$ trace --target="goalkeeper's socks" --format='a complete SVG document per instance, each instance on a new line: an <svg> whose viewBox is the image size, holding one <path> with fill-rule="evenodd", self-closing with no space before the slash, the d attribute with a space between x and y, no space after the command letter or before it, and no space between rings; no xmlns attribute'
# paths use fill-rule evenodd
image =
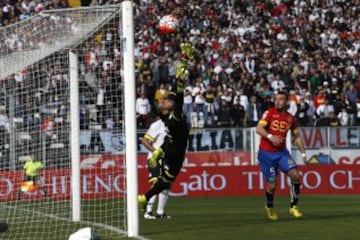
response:
<svg viewBox="0 0 360 240"><path fill-rule="evenodd" d="M159 197L157 210L157 214L161 215L165 214L165 208L167 203L169 191L167 190L165 190L158 194Z"/></svg>
<svg viewBox="0 0 360 240"><path fill-rule="evenodd" d="M267 191L266 192L266 205L269 209L270 208L274 207L274 194Z"/></svg>
<svg viewBox="0 0 360 240"><path fill-rule="evenodd" d="M153 195L155 196L152 196L148 202L146 207L146 211L147 213L152 212L153 208L153 206L157 198L157 195Z"/></svg>

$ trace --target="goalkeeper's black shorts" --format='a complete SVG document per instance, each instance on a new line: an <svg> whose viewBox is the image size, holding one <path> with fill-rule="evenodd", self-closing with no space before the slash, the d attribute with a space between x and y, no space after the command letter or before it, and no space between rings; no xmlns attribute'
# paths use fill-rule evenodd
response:
<svg viewBox="0 0 360 240"><path fill-rule="evenodd" d="M183 164L184 158L175 158L165 157L165 158L162 163L162 179L168 182L174 182L179 173L181 169Z"/></svg>

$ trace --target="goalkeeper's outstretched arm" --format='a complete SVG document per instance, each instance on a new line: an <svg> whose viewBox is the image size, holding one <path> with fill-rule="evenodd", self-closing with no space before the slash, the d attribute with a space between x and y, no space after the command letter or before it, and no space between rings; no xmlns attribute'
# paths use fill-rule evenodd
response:
<svg viewBox="0 0 360 240"><path fill-rule="evenodd" d="M184 92L185 86L185 81L189 73L188 68L188 67L190 63L194 58L195 53L195 49L194 46L189 43L181 43L181 58L180 63L177 68L176 71L176 79L173 93L169 94L174 94L175 102L174 116L178 119L181 119L182 115L183 107Z"/></svg>

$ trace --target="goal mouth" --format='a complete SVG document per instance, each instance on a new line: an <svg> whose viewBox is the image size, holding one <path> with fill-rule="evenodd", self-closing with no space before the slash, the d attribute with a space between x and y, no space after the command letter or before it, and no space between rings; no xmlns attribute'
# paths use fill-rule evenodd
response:
<svg viewBox="0 0 360 240"><path fill-rule="evenodd" d="M15 24L0 29L0 120L0 170L3 180L0 186L0 196L2 215L10 226L9 230L2 234L1 239L33 240L50 239L66 239L80 228L90 227L100 236L106 239L118 239L127 235L126 195L125 136L123 118L123 50L121 46L123 42L123 4L102 7L86 7L45 11Z"/></svg>

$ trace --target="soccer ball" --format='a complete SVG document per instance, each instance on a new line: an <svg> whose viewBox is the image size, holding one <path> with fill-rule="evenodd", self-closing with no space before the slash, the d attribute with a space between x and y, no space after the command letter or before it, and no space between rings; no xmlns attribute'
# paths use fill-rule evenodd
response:
<svg viewBox="0 0 360 240"><path fill-rule="evenodd" d="M179 22L175 15L171 15L173 14L169 14L164 16L160 19L159 25L159 29L161 33L166 34L171 34L176 32L178 27Z"/></svg>

